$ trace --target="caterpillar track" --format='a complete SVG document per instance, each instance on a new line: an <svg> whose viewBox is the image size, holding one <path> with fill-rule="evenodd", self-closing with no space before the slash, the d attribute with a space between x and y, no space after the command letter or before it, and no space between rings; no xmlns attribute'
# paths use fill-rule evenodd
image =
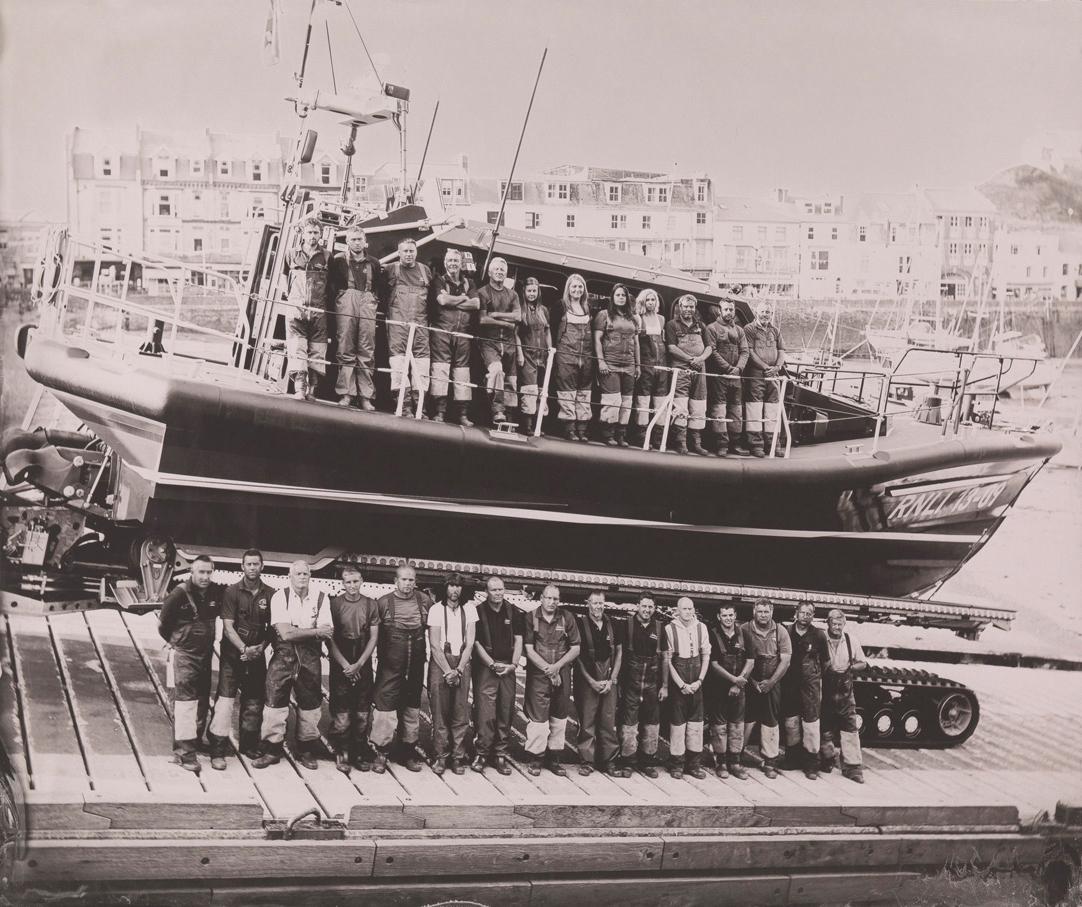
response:
<svg viewBox="0 0 1082 907"><path fill-rule="evenodd" d="M860 732L862 745L870 747L915 748L946 748L961 745L975 732L980 718L979 703L975 692L963 684L924 670L872 665L855 677L854 692L861 724Z"/></svg>

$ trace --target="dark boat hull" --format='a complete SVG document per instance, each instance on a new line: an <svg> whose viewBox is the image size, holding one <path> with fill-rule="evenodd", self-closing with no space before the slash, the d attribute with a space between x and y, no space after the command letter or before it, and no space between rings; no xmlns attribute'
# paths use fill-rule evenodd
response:
<svg viewBox="0 0 1082 907"><path fill-rule="evenodd" d="M897 596L927 588L948 576L986 541L1026 483L1056 449L1054 440L1021 440L983 431L965 439L945 439L930 430L928 443L891 452L846 454L841 443L820 444L822 455L774 461L713 460L573 444L551 439L504 439L484 431L365 413L169 376L154 362L120 371L49 340L31 344L27 367L120 455L112 517L119 523L137 524L197 550L248 547L310 555L326 549L704 581L769 585Z"/></svg>

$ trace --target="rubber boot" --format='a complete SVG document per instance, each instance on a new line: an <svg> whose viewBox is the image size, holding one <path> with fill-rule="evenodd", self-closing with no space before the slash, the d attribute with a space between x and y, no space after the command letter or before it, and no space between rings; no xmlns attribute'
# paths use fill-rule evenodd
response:
<svg viewBox="0 0 1082 907"><path fill-rule="evenodd" d="M263 751L262 754L251 762L252 767L258 769L262 769L280 762L284 754L283 743L276 743L264 742L262 747Z"/></svg>
<svg viewBox="0 0 1082 907"><path fill-rule="evenodd" d="M434 421L443 422L447 421L448 400L446 396L435 398L434 411Z"/></svg>
<svg viewBox="0 0 1082 907"><path fill-rule="evenodd" d="M453 421L456 421L460 426L468 428L473 426L472 422L468 417L468 403L464 402L457 402L455 405L457 416Z"/></svg>
<svg viewBox="0 0 1082 907"><path fill-rule="evenodd" d="M617 445L625 448L630 446L627 436L628 428L625 424L617 426L615 434Z"/></svg>
<svg viewBox="0 0 1082 907"><path fill-rule="evenodd" d="M707 457L711 456L710 452L702 446L700 432L699 430L688 430L687 435L687 449L689 453L701 456Z"/></svg>
<svg viewBox="0 0 1082 907"><path fill-rule="evenodd" d="M865 783L863 774L862 765L855 765L843 763L841 770L843 777L860 784Z"/></svg>
<svg viewBox="0 0 1082 907"><path fill-rule="evenodd" d="M497 403L494 398L490 398L491 418L492 425L497 425L507 421L507 417L502 403Z"/></svg>
<svg viewBox="0 0 1082 907"><path fill-rule="evenodd" d="M572 420L559 419L556 433L556 437L567 440L577 441L576 425Z"/></svg>
<svg viewBox="0 0 1082 907"><path fill-rule="evenodd" d="M407 390L403 396L402 417L409 418L413 418L413 396L411 391ZM395 405L397 407L398 393L396 390L393 395Z"/></svg>
<svg viewBox="0 0 1082 907"><path fill-rule="evenodd" d="M574 439L582 442L588 442L588 422L577 420L573 423L574 427Z"/></svg>
<svg viewBox="0 0 1082 907"><path fill-rule="evenodd" d="M600 429L600 434L602 442L608 446L617 446L617 442L615 438L615 426L611 423L602 423Z"/></svg>
<svg viewBox="0 0 1082 907"><path fill-rule="evenodd" d="M669 765L669 769L671 777L676 780L682 779L684 774L684 762L683 758L677 757L670 757Z"/></svg>
<svg viewBox="0 0 1082 907"><path fill-rule="evenodd" d="M740 763L739 756L730 756L728 759L728 771L731 776L739 780L747 780L749 776L745 768Z"/></svg>
<svg viewBox="0 0 1082 907"><path fill-rule="evenodd" d="M697 780L701 780L706 779L707 775L701 764L702 760L702 753L688 751L686 759L686 773Z"/></svg>
<svg viewBox="0 0 1082 907"><path fill-rule="evenodd" d="M306 399L308 391L308 379L307 372L299 373L293 374L293 397L297 399Z"/></svg>
<svg viewBox="0 0 1082 907"><path fill-rule="evenodd" d="M723 458L729 456L729 447L727 435L723 435L716 433L712 433L710 446L714 452L716 456Z"/></svg>
<svg viewBox="0 0 1082 907"><path fill-rule="evenodd" d="M671 442L670 449L674 452L680 454L688 454L689 451L686 438L687 432L685 428L673 428L671 432Z"/></svg>
<svg viewBox="0 0 1082 907"><path fill-rule="evenodd" d="M749 434L749 443L751 450L751 456L758 458L764 458L766 455L764 447L765 436L761 433Z"/></svg>

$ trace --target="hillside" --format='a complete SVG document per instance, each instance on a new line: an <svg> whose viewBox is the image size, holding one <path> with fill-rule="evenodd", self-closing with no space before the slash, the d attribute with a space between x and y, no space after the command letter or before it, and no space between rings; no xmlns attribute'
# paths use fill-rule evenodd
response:
<svg viewBox="0 0 1082 907"><path fill-rule="evenodd" d="M1028 165L1019 165L1006 170L987 182L979 186L979 190L994 204L1001 216L1029 221L1056 223L1082 223L1082 173L1070 171L1061 174L1048 172Z"/></svg>

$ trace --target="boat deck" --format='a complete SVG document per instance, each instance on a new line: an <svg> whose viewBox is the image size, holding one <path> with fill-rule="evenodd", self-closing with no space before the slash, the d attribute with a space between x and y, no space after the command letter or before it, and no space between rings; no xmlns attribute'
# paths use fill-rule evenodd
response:
<svg viewBox="0 0 1082 907"><path fill-rule="evenodd" d="M790 887L799 867L873 867L876 878L922 861L940 865L947 859L1023 860L1033 858L1040 840L1017 831L1060 800L1082 802L1082 775L1076 770L1082 727L1069 720L1082 694L1082 673L957 665L944 673L975 688L983 704L980 727L964 746L951 750L882 750L866 752L866 785L856 785L834 773L813 782L788 771L772 782L755 770L748 781L630 777L528 775L516 749L512 775L411 773L393 764L387 774L339 773L329 761L310 772L291 759L261 771L232 756L225 772L212 771L206 758L198 778L172 763L166 658L154 617L97 611L46 616L1 616L0 734L23 782L31 839L22 879L37 886L158 879L325 877L356 879L462 874L481 876L567 871L666 872L773 867ZM289 819L313 808L345 824L342 840L268 841L265 823Z"/></svg>

